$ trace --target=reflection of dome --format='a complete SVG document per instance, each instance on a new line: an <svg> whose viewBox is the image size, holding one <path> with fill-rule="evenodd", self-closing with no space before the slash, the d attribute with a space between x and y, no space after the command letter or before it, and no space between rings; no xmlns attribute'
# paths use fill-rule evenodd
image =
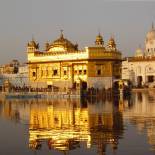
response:
<svg viewBox="0 0 155 155"><path fill-rule="evenodd" d="M70 41L65 38L64 37L62 31L61 34L59 38L49 45L51 50L49 51L52 51L52 48L61 47L67 50L77 50L78 49L78 45L76 43L75 45L70 42Z"/></svg>
<svg viewBox="0 0 155 155"><path fill-rule="evenodd" d="M103 45L104 43L103 38L100 33L96 36L96 39L95 44L98 45Z"/></svg>
<svg viewBox="0 0 155 155"><path fill-rule="evenodd" d="M137 49L135 53L135 57L142 57L143 56L143 52L141 48L140 47L138 48Z"/></svg>
<svg viewBox="0 0 155 155"><path fill-rule="evenodd" d="M146 41L148 41L155 40L155 30L153 24L152 25L152 29L147 33L146 37Z"/></svg>

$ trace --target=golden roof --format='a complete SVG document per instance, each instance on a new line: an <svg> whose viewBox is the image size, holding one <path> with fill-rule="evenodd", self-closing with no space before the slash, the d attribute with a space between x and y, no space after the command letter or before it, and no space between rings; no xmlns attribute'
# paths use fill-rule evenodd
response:
<svg viewBox="0 0 155 155"><path fill-rule="evenodd" d="M104 43L103 38L100 33L96 36L96 39L95 44L98 45L103 45Z"/></svg>
<svg viewBox="0 0 155 155"><path fill-rule="evenodd" d="M54 41L49 45L51 47L49 48L58 47L62 47L68 50L78 50L78 46L76 43L75 45L68 40L69 39L64 38L64 36L61 30L61 34L59 38Z"/></svg>
<svg viewBox="0 0 155 155"><path fill-rule="evenodd" d="M113 37L111 37L108 42L108 48L116 49L116 45L115 41Z"/></svg>
<svg viewBox="0 0 155 155"><path fill-rule="evenodd" d="M27 46L30 47L36 47L34 48L39 49L39 43L36 43L34 39L32 38L33 39L29 42L28 42Z"/></svg>

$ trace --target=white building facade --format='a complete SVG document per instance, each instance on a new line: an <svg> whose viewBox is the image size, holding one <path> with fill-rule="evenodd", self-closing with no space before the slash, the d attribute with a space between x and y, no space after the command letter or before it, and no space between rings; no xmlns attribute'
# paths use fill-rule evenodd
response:
<svg viewBox="0 0 155 155"><path fill-rule="evenodd" d="M147 33L145 41L145 48L143 51L140 47L136 50L135 55L136 56L125 58L124 61L122 63L122 79L125 80L129 80L136 86L145 86L154 87L155 85L155 29L153 25L152 26L151 30Z"/></svg>
<svg viewBox="0 0 155 155"><path fill-rule="evenodd" d="M12 85L16 87L20 87L29 86L28 70L28 68L27 64L22 64L24 65L20 65L18 68L18 73L14 74L16 73L13 74L13 73L8 74L10 73L1 73L0 76L0 86L3 85L3 84L5 80L9 80L9 81Z"/></svg>

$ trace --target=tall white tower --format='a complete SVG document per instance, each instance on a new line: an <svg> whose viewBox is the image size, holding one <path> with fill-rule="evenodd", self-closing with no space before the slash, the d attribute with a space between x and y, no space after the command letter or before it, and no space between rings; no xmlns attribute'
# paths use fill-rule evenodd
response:
<svg viewBox="0 0 155 155"><path fill-rule="evenodd" d="M151 56L149 57L155 56L155 29L153 24L152 22L152 27L150 31L147 33L145 43L145 55L147 56Z"/></svg>

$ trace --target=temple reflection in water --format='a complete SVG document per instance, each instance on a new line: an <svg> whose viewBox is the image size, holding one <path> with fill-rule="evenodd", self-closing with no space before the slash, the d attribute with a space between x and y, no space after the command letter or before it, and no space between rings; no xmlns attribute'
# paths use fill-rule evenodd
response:
<svg viewBox="0 0 155 155"><path fill-rule="evenodd" d="M137 130L138 128L139 133L143 133L146 132L147 134L148 143L151 145L153 150L155 150L155 92L153 91L149 91L144 93L140 92L135 93L133 97L133 103L134 103L132 108L125 108L123 114L125 118L130 120L135 126L136 124Z"/></svg>
<svg viewBox="0 0 155 155"><path fill-rule="evenodd" d="M135 127L138 132L142 135L146 133L148 142L151 146L152 149L155 149L155 96L155 92L151 92L143 93L139 92L133 94L131 100L123 100L103 101L93 100L93 102L88 101L72 100L6 100L0 101L0 118L8 119L16 123L21 123L28 128L27 136L29 149L34 151L39 149L43 150L48 147L48 149L55 150L64 153L68 153L72 150L85 149L92 149L98 153L96 154L106 154L109 150L118 152L117 148L121 148L121 144L119 144L120 139L125 137L124 132L128 132L123 128L129 128L128 124Z"/></svg>
<svg viewBox="0 0 155 155"><path fill-rule="evenodd" d="M103 104L102 103L94 104L82 104L78 101L65 101L57 102L59 101L54 101L50 103L49 102L48 106L41 102L34 104L31 108L30 117L30 121L29 136L30 134L29 143L29 147L33 149L40 149L42 146L42 142L46 140L48 145L49 149L53 148L62 151L68 151L77 148L81 146L83 141L85 147L88 148L92 147L93 145L97 146L98 150L98 154L105 154L106 145L110 144L113 150L117 149L118 141L123 132L123 125L122 114L118 112L113 109L111 104L107 103Z"/></svg>

